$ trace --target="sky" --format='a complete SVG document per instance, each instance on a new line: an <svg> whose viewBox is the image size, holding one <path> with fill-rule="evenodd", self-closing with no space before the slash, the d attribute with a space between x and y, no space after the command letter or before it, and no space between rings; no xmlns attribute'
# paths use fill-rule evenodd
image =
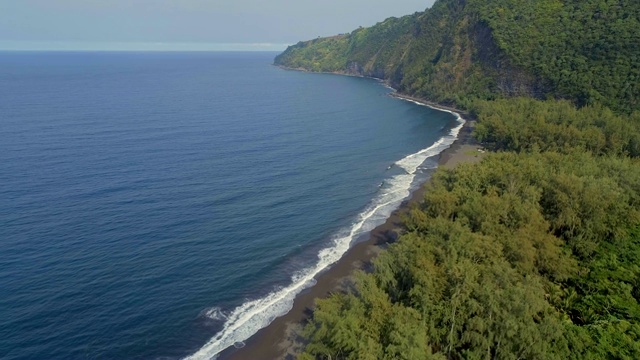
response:
<svg viewBox="0 0 640 360"><path fill-rule="evenodd" d="M435 0L193 0L0 0L0 49L21 50L226 50L282 50L288 45L303 40L349 32L360 26L370 26L391 16L397 17L424 10L432 5Z"/></svg>

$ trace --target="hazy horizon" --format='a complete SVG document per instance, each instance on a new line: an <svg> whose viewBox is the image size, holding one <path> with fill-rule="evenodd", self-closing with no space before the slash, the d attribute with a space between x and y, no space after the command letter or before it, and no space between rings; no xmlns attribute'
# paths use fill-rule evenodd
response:
<svg viewBox="0 0 640 360"><path fill-rule="evenodd" d="M168 52L185 51L201 52L220 51L268 51L275 52L284 51L289 44L257 43L185 43L137 42L98 42L94 43L88 42L27 42L5 41L0 40L0 51L103 51L107 52L134 51Z"/></svg>
<svg viewBox="0 0 640 360"><path fill-rule="evenodd" d="M241 3L219 3L206 0L114 0L107 3L82 0L24 0L20 1L0 0L0 50L63 50L144 51L247 51L255 50L280 51L301 40L349 32L361 26L370 26L392 16L398 17L424 10L432 5L435 0L403 0L373 5L363 0L337 1L331 0L320 3L305 3L283 0L272 0L268 4L255 0L246 0Z"/></svg>

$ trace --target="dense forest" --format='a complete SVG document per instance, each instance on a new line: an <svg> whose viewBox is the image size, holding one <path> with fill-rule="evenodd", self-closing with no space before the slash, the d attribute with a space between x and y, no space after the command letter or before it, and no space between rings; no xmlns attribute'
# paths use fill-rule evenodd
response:
<svg viewBox="0 0 640 360"><path fill-rule="evenodd" d="M373 270L356 274L352 289L320 300L304 332L307 343L302 359L640 359L640 2L632 0L439 0L427 11L400 18L390 18L370 28L362 28L348 34L298 43L276 58L276 64L298 69L356 74L383 78L403 93L465 109L477 123L473 135L490 151L479 164L462 164L451 170L438 170L428 184L422 203L409 210L403 218L404 234L373 261Z"/></svg>
<svg viewBox="0 0 640 360"><path fill-rule="evenodd" d="M591 108L575 109L565 102L517 99L497 102L480 101L474 110L478 117L478 137L487 141L487 147L501 151L489 154L480 164L460 165L452 170L439 170L429 184L422 205L411 210L404 220L406 233L374 262L374 272L358 274L354 291L320 300L306 332L310 342L302 359L564 359L640 359L640 160L626 151L630 142L624 125L617 134L607 122L591 126L571 125L574 120L588 113L596 120L599 114ZM514 124L525 123L532 114L521 110L535 108L540 114L527 136L512 132ZM571 141L558 140L557 126L564 126ZM494 134L491 129L506 129ZM592 144L588 139L599 139Z"/></svg>

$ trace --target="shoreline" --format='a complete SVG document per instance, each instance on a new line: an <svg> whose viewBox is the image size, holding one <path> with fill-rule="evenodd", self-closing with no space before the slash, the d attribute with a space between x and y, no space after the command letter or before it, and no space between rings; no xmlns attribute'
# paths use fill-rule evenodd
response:
<svg viewBox="0 0 640 360"><path fill-rule="evenodd" d="M335 292L343 291L349 286L351 277L355 270L369 270L373 258L390 243L394 242L402 231L401 215L422 201L428 180L418 186L399 207L391 213L384 223L373 229L363 240L356 243L334 264L316 276L316 284L297 295L289 312L275 319L267 326L257 332L244 342L245 346L241 348L227 348L218 355L219 360L266 359L293 359L302 347L298 334L312 314L316 299L326 297ZM394 90L389 96L415 102L434 109L453 113L461 117L465 122L456 139L449 147L438 154L438 167L450 168L461 162L478 161L481 157L478 152L479 146L472 140L471 133L475 122L468 119L468 114L456 109L398 93Z"/></svg>
<svg viewBox="0 0 640 360"><path fill-rule="evenodd" d="M470 114L454 107L437 103L429 100L408 95L401 93L390 84L387 80L375 77L362 75L343 71L312 71L302 68L295 68L275 64L271 65L287 71L294 71L315 74L326 74L371 79L384 83L388 88L393 89L389 96L411 101L419 103L437 110L442 110L456 113L462 117L466 121L474 121L470 119Z"/></svg>

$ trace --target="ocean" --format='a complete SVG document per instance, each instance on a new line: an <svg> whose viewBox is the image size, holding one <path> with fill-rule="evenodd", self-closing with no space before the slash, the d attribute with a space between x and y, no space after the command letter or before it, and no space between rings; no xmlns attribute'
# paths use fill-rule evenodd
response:
<svg viewBox="0 0 640 360"><path fill-rule="evenodd" d="M0 345L0 359L152 359L209 358L228 346L242 346L242 341L288 310L295 295L313 283L313 276L341 257L351 243L364 239L369 231L382 222L436 166L436 155L453 142L461 121L454 115L388 96L392 90L372 79L286 71L271 65L275 53L33 52L0 52Z"/></svg>

